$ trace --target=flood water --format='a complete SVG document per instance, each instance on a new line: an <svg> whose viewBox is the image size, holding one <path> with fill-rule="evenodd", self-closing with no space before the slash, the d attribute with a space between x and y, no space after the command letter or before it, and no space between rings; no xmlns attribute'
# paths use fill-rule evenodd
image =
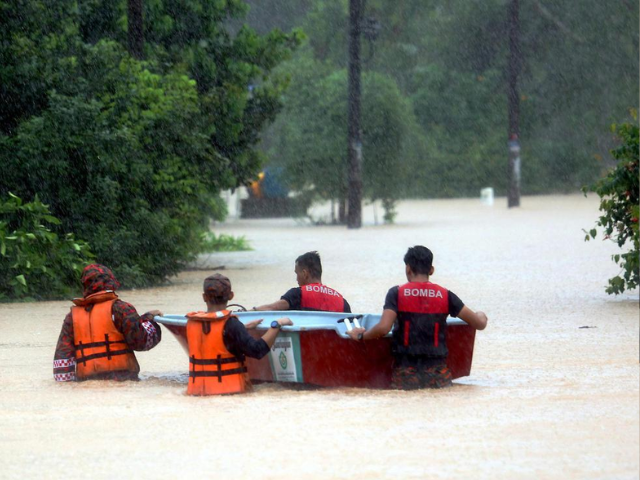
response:
<svg viewBox="0 0 640 480"><path fill-rule="evenodd" d="M610 241L583 242L582 228L591 229L598 215L596 198L576 196L523 197L523 207L509 211L503 198L490 208L475 200L403 201L394 226L374 226L371 206L366 209L365 227L355 232L333 226L314 227L295 220L244 220L217 227L215 231L246 236L254 248L252 252L222 253L201 258L200 265L223 266L233 285L237 302L249 307L273 301L295 284L293 259L308 250L318 250L323 258L324 282L342 292L357 312L380 312L388 287L404 282L403 254L414 243L429 246L435 253L433 281L453 290L469 307L487 312L490 326L477 335L471 376L457 380L452 388L441 391L396 392L355 389L294 390L275 385L261 385L245 396L196 398L186 397L187 357L169 331L155 350L137 355L142 369L141 382L89 382L57 385L52 379L52 360L58 333L70 302L0 304L0 478L218 478L285 479L518 478L633 479L639 475L639 348L638 291L616 297L605 294L606 280L620 271L609 258L618 248ZM121 292L121 298L134 304L140 312L156 308L174 315L201 308L201 282L210 270L184 272L167 287Z"/></svg>

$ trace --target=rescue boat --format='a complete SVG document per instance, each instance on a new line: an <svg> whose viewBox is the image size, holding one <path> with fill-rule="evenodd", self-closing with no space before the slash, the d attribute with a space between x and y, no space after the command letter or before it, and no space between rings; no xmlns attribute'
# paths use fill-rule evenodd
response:
<svg viewBox="0 0 640 480"><path fill-rule="evenodd" d="M393 358L391 353L390 334L383 338L371 341L357 342L350 339L346 332L356 324L369 329L381 319L379 314L357 314L311 311L273 311L263 312L247 311L234 313L244 324L259 319L264 320L258 327L248 331L256 338L260 338L273 320L288 316L295 325L282 328L269 354L259 360L247 358L246 363L251 380L267 382L292 382L327 387L353 387L385 389L390 387ZM476 330L459 319L449 318L447 322L447 344L449 352L447 363L454 379L470 375ZM188 354L186 328L187 319L180 315L166 315L154 319L173 334Z"/></svg>

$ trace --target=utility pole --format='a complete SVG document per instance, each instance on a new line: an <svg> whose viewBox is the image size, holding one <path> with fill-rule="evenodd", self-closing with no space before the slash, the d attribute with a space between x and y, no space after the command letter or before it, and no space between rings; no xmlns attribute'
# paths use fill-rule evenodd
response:
<svg viewBox="0 0 640 480"><path fill-rule="evenodd" d="M144 57L143 52L144 41L143 30L143 0L128 0L128 14L127 18L128 22L128 47L130 55L138 60L143 60Z"/></svg>
<svg viewBox="0 0 640 480"><path fill-rule="evenodd" d="M509 26L509 52L510 50L508 69L508 147L509 157L508 176L509 180L508 193L508 208L518 207L520 203L521 161L520 155L519 128L520 100L518 90L518 78L521 66L520 34L519 17L519 0L511 0L508 8Z"/></svg>
<svg viewBox="0 0 640 480"><path fill-rule="evenodd" d="M349 0L349 15L348 70L348 193L347 226L351 229L360 228L362 223L362 147L360 126L361 122L361 75L360 52L360 21L362 17L362 0Z"/></svg>

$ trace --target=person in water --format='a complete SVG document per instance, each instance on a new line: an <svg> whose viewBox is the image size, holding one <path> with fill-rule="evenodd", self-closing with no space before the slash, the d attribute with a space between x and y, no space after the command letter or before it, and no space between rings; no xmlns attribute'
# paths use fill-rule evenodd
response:
<svg viewBox="0 0 640 480"><path fill-rule="evenodd" d="M139 316L134 306L119 299L115 291L121 286L109 268L98 264L91 264L84 269L81 279L83 287L83 297L73 300L74 306L64 319L54 356L53 367L54 380L61 382L92 379L137 380L140 368L133 351L146 351L156 346L161 341L161 331L159 325L153 320L154 316L163 314L157 309Z"/></svg>
<svg viewBox="0 0 640 480"><path fill-rule="evenodd" d="M482 311L475 312L470 309L452 292L429 281L434 272L432 251L423 246L416 246L408 249L404 259L406 276L408 283L388 289L381 320L368 331L363 328L355 328L347 333L355 341L366 341L386 336L393 326L392 343L392 351L394 358L394 365L392 373L392 388L405 390L423 388L440 388L452 385L452 375L446 363L448 352L446 342L447 316L458 317L477 330L484 330L488 321L487 317Z"/></svg>
<svg viewBox="0 0 640 480"><path fill-rule="evenodd" d="M322 284L321 280L322 274L322 268L320 256L315 250L299 256L296 260L294 270L299 287L291 288L276 302L252 308L255 310L266 311L289 310L309 310L351 313L351 307L343 296L335 290Z"/></svg>
<svg viewBox="0 0 640 480"><path fill-rule="evenodd" d="M263 320L258 320L245 325L227 309L228 302L234 298L230 280L221 274L215 274L205 278L203 286L203 299L208 307L206 312L192 312L187 314L187 335L189 351L189 379L187 393L191 395L208 395L242 393L250 389L251 385L246 374L245 357L260 359L269 352L282 326L294 324L289 318L281 318L272 322L270 327L260 339L255 339L248 333L247 328L254 328Z"/></svg>

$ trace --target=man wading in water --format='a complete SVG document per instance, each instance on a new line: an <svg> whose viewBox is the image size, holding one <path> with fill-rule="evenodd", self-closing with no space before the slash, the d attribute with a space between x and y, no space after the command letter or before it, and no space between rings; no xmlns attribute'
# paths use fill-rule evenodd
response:
<svg viewBox="0 0 640 480"><path fill-rule="evenodd" d="M54 380L59 381L68 381L92 379L137 380L140 369L133 351L146 351L156 346L161 341L161 331L159 326L153 319L155 315L162 316L161 311L154 310L139 316L134 306L119 299L115 292L120 286L110 269L102 265L93 264L84 268L82 278L83 298L73 300L75 305L64 321L55 352L53 366Z"/></svg>
<svg viewBox="0 0 640 480"><path fill-rule="evenodd" d="M416 246L408 249L404 258L406 277L409 283L389 289L380 322L367 331L363 328L355 328L346 333L355 341L364 341L384 337L393 327L392 342L392 352L394 356L394 365L392 375L392 388L406 390L424 388L442 388L452 385L452 375L446 363L448 352L446 341L447 316L458 317L478 330L483 330L489 321L483 312L475 312L470 309L453 293L444 288L429 281L430 276L434 273L432 252L424 246Z"/></svg>
<svg viewBox="0 0 640 480"><path fill-rule="evenodd" d="M319 254L314 251L305 253L296 259L294 270L299 287L293 288L288 291L277 302L252 308L253 310L266 311L293 310L308 310L351 313L350 304L336 291L326 286L321 283L322 267Z"/></svg>
<svg viewBox="0 0 640 480"><path fill-rule="evenodd" d="M203 298L207 306L207 312L192 312L187 314L187 335L189 351L189 380L187 394L192 395L208 395L241 393L250 389L251 385L246 373L245 356L260 359L268 353L282 326L294 324L289 318L283 318L273 321L261 339L255 339L247 332L247 328L255 328L262 320L251 322L245 327L227 308L228 303L234 296L229 279L221 274L215 274L204 279Z"/></svg>

